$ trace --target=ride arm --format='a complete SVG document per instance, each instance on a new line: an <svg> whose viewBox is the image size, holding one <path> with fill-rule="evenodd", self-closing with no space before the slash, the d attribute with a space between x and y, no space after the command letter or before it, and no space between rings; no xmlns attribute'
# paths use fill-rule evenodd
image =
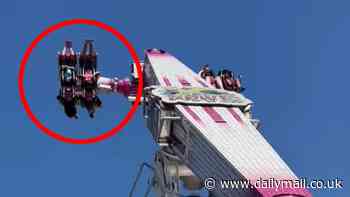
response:
<svg viewBox="0 0 350 197"><path fill-rule="evenodd" d="M114 92L119 93L127 97L131 95L135 87L134 87L133 83L131 83L130 79L127 78L123 79L102 77L99 77L97 82L97 86L99 90L106 92Z"/></svg>

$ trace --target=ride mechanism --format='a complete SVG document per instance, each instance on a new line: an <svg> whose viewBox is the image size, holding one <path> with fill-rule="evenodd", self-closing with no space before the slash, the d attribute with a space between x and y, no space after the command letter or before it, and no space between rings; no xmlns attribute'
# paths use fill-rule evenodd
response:
<svg viewBox="0 0 350 197"><path fill-rule="evenodd" d="M252 118L251 107L253 103L241 93L244 89L230 71L222 70L216 78L208 66L204 66L201 72L197 74L169 53L158 49L147 49L145 53L145 60L141 63L144 82L142 102L143 114L146 124L159 148L155 155L153 166L146 163L141 165L129 196L133 196L137 183L145 167L151 169L153 174L145 194L147 197L151 189L160 197L171 197L186 196L181 194L182 190L194 191L190 196L201 196L196 192L205 186L209 197L311 197L310 191L301 187L297 188L292 185L277 188L274 184L267 187L260 187L258 183L264 180L273 181L298 180L298 178L264 138L258 130L259 121ZM138 84L138 77L135 63L131 67L131 77L124 79L102 77L97 70L97 55L91 40L86 40L81 54L74 53L71 42L67 41L62 51L58 55L61 86L57 98L63 106L67 117L77 118L76 106L80 105L88 110L90 117L94 117L94 112L102 104L97 94L101 91L120 93L127 97L130 102L134 101ZM223 188L221 182L226 180L237 181L246 181L249 185ZM210 189L206 184L208 178L212 181Z"/></svg>

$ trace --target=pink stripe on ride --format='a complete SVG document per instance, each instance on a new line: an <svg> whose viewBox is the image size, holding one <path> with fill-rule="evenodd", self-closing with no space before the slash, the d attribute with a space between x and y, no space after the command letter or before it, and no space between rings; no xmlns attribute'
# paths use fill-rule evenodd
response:
<svg viewBox="0 0 350 197"><path fill-rule="evenodd" d="M180 82L182 86L191 86L191 83L189 82L185 79L181 77L178 77L178 81Z"/></svg>
<svg viewBox="0 0 350 197"><path fill-rule="evenodd" d="M202 122L201 118L189 107L191 106L183 106L183 108L188 112L186 113L190 114L193 119L200 123Z"/></svg>
<svg viewBox="0 0 350 197"><path fill-rule="evenodd" d="M220 114L212 107L206 107L208 106L202 108L207 112L207 113L215 122L220 123L226 123L226 122Z"/></svg>
<svg viewBox="0 0 350 197"><path fill-rule="evenodd" d="M226 122L218 112L212 107L202 107L213 120L218 123L226 123ZM191 83L190 83L185 79L183 77L179 77L178 79L180 83L184 86L191 86ZM197 116L193 111L191 112Z"/></svg>
<svg viewBox="0 0 350 197"><path fill-rule="evenodd" d="M243 124L243 120L241 118L235 111L233 108L227 108L227 109L233 117L233 118L237 120L237 122L240 122L238 123Z"/></svg>
<svg viewBox="0 0 350 197"><path fill-rule="evenodd" d="M167 86L171 86L171 82L170 81L167 77L163 77L163 80L166 85Z"/></svg>

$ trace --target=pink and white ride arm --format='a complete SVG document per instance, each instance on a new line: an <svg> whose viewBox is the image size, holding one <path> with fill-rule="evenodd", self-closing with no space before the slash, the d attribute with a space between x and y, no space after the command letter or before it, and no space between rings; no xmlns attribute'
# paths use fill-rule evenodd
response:
<svg viewBox="0 0 350 197"><path fill-rule="evenodd" d="M134 86L128 78L122 79L115 78L99 77L97 82L98 88L99 90L107 92L116 92L122 94L127 97L132 93L133 88L134 89L133 85Z"/></svg>

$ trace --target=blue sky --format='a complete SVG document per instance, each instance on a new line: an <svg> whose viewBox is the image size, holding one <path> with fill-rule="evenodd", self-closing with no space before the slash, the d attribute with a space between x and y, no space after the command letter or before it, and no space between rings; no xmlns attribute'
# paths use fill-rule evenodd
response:
<svg viewBox="0 0 350 197"><path fill-rule="evenodd" d="M2 99L0 137L0 196L47 196L56 197L67 196L103 197L127 195L139 164L145 161L152 161L156 146L145 126L140 109L129 124L117 135L101 143L86 145L74 145L61 143L45 135L33 125L27 117L19 100L17 85L17 77L20 59L29 44L45 27L66 19L77 18L96 19L115 27L127 37L142 58L144 49L156 47L168 50L196 71L201 64L210 63L214 69L225 67L242 73L247 87L246 96L255 101L254 113L263 121L262 133L298 176L313 179L327 179L340 178L344 180L345 189L339 190L315 190L313 195L321 197L350 196L348 184L350 160L349 155L349 104L350 26L349 1L214 1L114 1L110 0L88 1L9 1L3 2L0 10L2 54ZM43 40L33 52L26 69L26 94L33 111L49 128L56 129L69 136L88 137L113 127L131 107L124 98L115 95L103 96L104 108L98 111L94 120L90 120L85 112L80 112L80 119L75 121L67 119L55 99L58 87L56 54L66 39L71 39L76 50L80 50L84 39L94 39L99 55L100 71L107 76L127 76L131 59L124 47L111 35L96 28L83 26L74 26L57 31ZM138 195L142 193L146 180L144 176Z"/></svg>

